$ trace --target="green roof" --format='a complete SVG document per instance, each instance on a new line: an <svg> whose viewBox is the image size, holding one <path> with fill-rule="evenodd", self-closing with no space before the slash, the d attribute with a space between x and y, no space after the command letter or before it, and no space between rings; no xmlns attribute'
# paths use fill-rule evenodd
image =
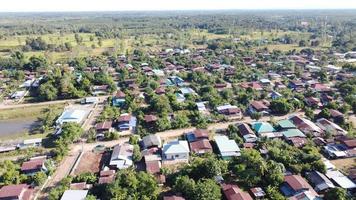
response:
<svg viewBox="0 0 356 200"><path fill-rule="evenodd" d="M285 135L283 136L288 138L295 137L307 137L298 129L290 129L288 130L282 132L282 134Z"/></svg>
<svg viewBox="0 0 356 200"><path fill-rule="evenodd" d="M290 120L286 119L285 120L281 120L276 123L282 128L296 128L296 127Z"/></svg>
<svg viewBox="0 0 356 200"><path fill-rule="evenodd" d="M275 132L275 130L272 125L266 122L256 122L252 124L252 128L258 133L262 133Z"/></svg>

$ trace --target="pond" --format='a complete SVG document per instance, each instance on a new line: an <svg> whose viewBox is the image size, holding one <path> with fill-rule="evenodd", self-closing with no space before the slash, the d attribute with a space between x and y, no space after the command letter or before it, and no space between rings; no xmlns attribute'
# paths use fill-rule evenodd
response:
<svg viewBox="0 0 356 200"><path fill-rule="evenodd" d="M38 119L13 119L9 120L0 120L0 137L4 137L16 134L28 132L34 129L40 123L36 120Z"/></svg>

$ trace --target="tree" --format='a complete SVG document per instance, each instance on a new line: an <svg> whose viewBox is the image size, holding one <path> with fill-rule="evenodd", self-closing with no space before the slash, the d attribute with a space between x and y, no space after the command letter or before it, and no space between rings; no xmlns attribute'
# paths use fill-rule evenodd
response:
<svg viewBox="0 0 356 200"><path fill-rule="evenodd" d="M257 120L259 120L262 116L262 114L258 112L254 112L250 114L251 118Z"/></svg>
<svg viewBox="0 0 356 200"><path fill-rule="evenodd" d="M304 40L300 40L299 43L299 47L305 47L306 45L306 41Z"/></svg>
<svg viewBox="0 0 356 200"><path fill-rule="evenodd" d="M46 182L47 177L46 173L42 172L37 172L33 177L33 181L36 186L40 186L40 185L44 184L45 180Z"/></svg>
<svg viewBox="0 0 356 200"><path fill-rule="evenodd" d="M97 200L96 196L90 194L86 196L85 199L86 200Z"/></svg>
<svg viewBox="0 0 356 200"><path fill-rule="evenodd" d="M346 200L348 199L346 190L342 188L336 187L337 188L332 188L327 191L324 197L325 200Z"/></svg>
<svg viewBox="0 0 356 200"><path fill-rule="evenodd" d="M174 116L174 121L172 123L172 127L175 128L184 128L189 126L189 119L185 113L181 112L180 112Z"/></svg>
<svg viewBox="0 0 356 200"><path fill-rule="evenodd" d="M200 181L199 180L195 187L194 193L192 197L193 200L214 200L221 199L222 194L221 193L221 189L219 185L213 180L211 179L204 179ZM190 196L186 197L189 198L189 197Z"/></svg>
<svg viewBox="0 0 356 200"><path fill-rule="evenodd" d="M132 135L131 137L130 135L129 142L132 146L133 145L138 145L140 138L138 135Z"/></svg>
<svg viewBox="0 0 356 200"><path fill-rule="evenodd" d="M269 198L269 199L278 200L286 200L286 199L279 191L277 187L268 186L266 190L266 193Z"/></svg>
<svg viewBox="0 0 356 200"><path fill-rule="evenodd" d="M51 101L56 99L57 97L58 92L57 88L53 86L51 82L47 82L45 83L40 85L39 90L39 98L42 100L47 100Z"/></svg>
<svg viewBox="0 0 356 200"><path fill-rule="evenodd" d="M328 108L323 108L325 109L322 109L320 113L318 115L319 118L324 118L329 119L331 116L331 114Z"/></svg>
<svg viewBox="0 0 356 200"><path fill-rule="evenodd" d="M142 158L142 154L141 154L139 146L137 144L135 145L134 146L133 153L133 157L132 157L134 162L139 162Z"/></svg>
<svg viewBox="0 0 356 200"><path fill-rule="evenodd" d="M21 178L20 173L17 166L11 161L7 160L5 160L0 166L3 172L0 177L0 185L6 185L15 184L19 184L22 180L22 176Z"/></svg>
<svg viewBox="0 0 356 200"><path fill-rule="evenodd" d="M173 191L177 192L175 193L180 193L185 197L192 197L194 193L195 187L195 181L187 176L179 176L175 181L173 188Z"/></svg>
<svg viewBox="0 0 356 200"><path fill-rule="evenodd" d="M167 130L171 128L171 124L169 118L168 120L168 116L162 116L161 119L160 117L156 123L156 126L158 131L162 131Z"/></svg>
<svg viewBox="0 0 356 200"><path fill-rule="evenodd" d="M85 182L89 184L93 184L97 182L97 178L95 174L93 173L87 172L83 172L85 173L82 173L78 175L73 178L73 182L76 183Z"/></svg>
<svg viewBox="0 0 356 200"><path fill-rule="evenodd" d="M292 104L288 103L286 99L280 98L279 99L273 100L270 105L270 108L272 112L276 114L280 114L284 115L289 113L293 108Z"/></svg>
<svg viewBox="0 0 356 200"><path fill-rule="evenodd" d="M47 66L48 64L47 59L41 56L32 56L31 58L30 56L29 62L26 66L29 70L34 71L39 68L43 68Z"/></svg>

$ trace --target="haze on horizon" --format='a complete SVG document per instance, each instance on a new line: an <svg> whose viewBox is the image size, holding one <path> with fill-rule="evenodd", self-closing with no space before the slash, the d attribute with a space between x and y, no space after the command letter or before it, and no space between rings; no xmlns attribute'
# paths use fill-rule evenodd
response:
<svg viewBox="0 0 356 200"><path fill-rule="evenodd" d="M132 11L155 10L199 10L246 9L356 9L356 1L350 0L271 0L192 0L1 0L0 12L35 12L70 11Z"/></svg>

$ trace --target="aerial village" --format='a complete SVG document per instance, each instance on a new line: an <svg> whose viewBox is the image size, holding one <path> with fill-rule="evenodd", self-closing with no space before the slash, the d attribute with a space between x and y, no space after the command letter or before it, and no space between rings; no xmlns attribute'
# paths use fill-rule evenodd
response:
<svg viewBox="0 0 356 200"><path fill-rule="evenodd" d="M355 111L356 105L355 68L356 52L339 53L308 50L285 53L263 49L247 52L219 44L212 44L205 48L196 49L182 48L169 48L156 52L135 51L131 54L100 58L94 57L79 66L80 61L56 64L52 71L24 70L23 82L9 90L6 84L11 82L4 70L0 72L1 90L4 95L1 106L5 107L28 106L23 112L32 107L33 95L42 97L41 102L63 101L63 106L55 113L48 111L41 120L44 136L0 144L0 156L7 159L0 167L5 170L0 179L0 200L17 199L26 200L42 198L68 200L99 199L153 199L176 200L224 199L228 200L281 199L299 200L336 199L334 195L341 193L351 198L356 195L356 169L355 162L356 152ZM60 91L65 83L71 84L65 94ZM64 95L77 97L67 101ZM240 38L234 38L232 43L240 43ZM88 95L77 95L86 90ZM57 78L67 80L62 83ZM25 151L27 156L19 156Z"/></svg>

